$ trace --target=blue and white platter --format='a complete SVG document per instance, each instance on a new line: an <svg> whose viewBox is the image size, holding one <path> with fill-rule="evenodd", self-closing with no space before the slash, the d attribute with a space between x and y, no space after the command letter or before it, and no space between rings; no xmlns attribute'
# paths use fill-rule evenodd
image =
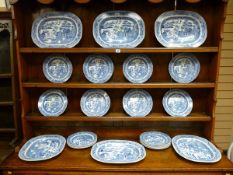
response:
<svg viewBox="0 0 233 175"><path fill-rule="evenodd" d="M63 55L50 55L44 60L43 65L43 72L45 76L50 82L57 83L63 83L65 82L71 77L73 69L72 63L70 62L69 58Z"/></svg>
<svg viewBox="0 0 233 175"><path fill-rule="evenodd" d="M94 55L89 55L85 60L83 66L83 72L85 76L90 82L95 83L104 83L108 81L111 77L113 73L114 69L114 65L110 57L106 55L100 54L92 54Z"/></svg>
<svg viewBox="0 0 233 175"><path fill-rule="evenodd" d="M38 101L38 108L41 114L45 116L56 117L62 114L66 109L68 104L68 100L66 95L65 95L63 91L56 89L52 89L45 91L40 97Z"/></svg>
<svg viewBox="0 0 233 175"><path fill-rule="evenodd" d="M177 55L170 61L170 62L168 67L169 73L173 80L174 80L179 83L189 83L195 80L197 77L200 71L200 63L198 59L192 54L188 53L181 53Z"/></svg>
<svg viewBox="0 0 233 175"><path fill-rule="evenodd" d="M93 35L95 39L95 40L101 47L108 48L133 48L139 45L143 40L145 36L145 27L143 19L136 13L135 12L127 11L109 11L102 13L95 18L93 25Z"/></svg>
<svg viewBox="0 0 233 175"><path fill-rule="evenodd" d="M144 117L148 115L151 111L153 106L153 101L151 95L146 91L142 89L131 89L124 95L123 100L123 107L126 113L131 116L134 117Z"/></svg>
<svg viewBox="0 0 233 175"><path fill-rule="evenodd" d="M164 108L166 112L170 115L174 117L185 117L191 113L193 106L193 102L191 97L186 91L179 89L170 89L172 90L167 91L164 96L162 102Z"/></svg>
<svg viewBox="0 0 233 175"><path fill-rule="evenodd" d="M170 11L162 13L156 20L154 25L155 35L158 41L165 47L198 47L204 43L207 37L207 26L205 21L203 17L198 14L198 13L190 11L177 10L175 11Z"/></svg>
<svg viewBox="0 0 233 175"><path fill-rule="evenodd" d="M68 146L74 149L84 149L90 147L96 143L97 141L97 135L95 133L87 131L80 131L82 132L77 132L68 136L67 141Z"/></svg>
<svg viewBox="0 0 233 175"><path fill-rule="evenodd" d="M66 140L63 136L59 135L42 135L32 138L26 142L20 150L18 154L19 158L25 161L40 161L47 160L59 155L63 150L65 146L66 142Z"/></svg>
<svg viewBox="0 0 233 175"><path fill-rule="evenodd" d="M131 55L124 61L123 66L123 71L125 78L129 81L133 83L143 83L147 81L151 76L153 72L153 64L149 57L145 55L141 54L135 54Z"/></svg>
<svg viewBox="0 0 233 175"><path fill-rule="evenodd" d="M91 154L92 158L99 162L111 164L125 164L134 163L138 162L142 160L146 157L146 153L145 149L142 145L138 143L133 141L123 140L105 140L103 141L98 142L92 147L91 152Z"/></svg>
<svg viewBox="0 0 233 175"><path fill-rule="evenodd" d="M194 162L205 163L213 163L217 162L222 159L220 158L222 157L220 151L210 142L206 139L198 136L192 135L178 135L172 138L172 145L176 152L182 157L186 159Z"/></svg>
<svg viewBox="0 0 233 175"><path fill-rule="evenodd" d="M142 132L144 133L140 134L140 143L146 147L150 149L159 150L165 149L169 147L171 144L171 140L170 136L164 133L156 131L148 131L146 132Z"/></svg>
<svg viewBox="0 0 233 175"><path fill-rule="evenodd" d="M38 47L43 48L71 48L78 44L81 39L82 35L82 23L80 19L75 14L68 12L57 12L53 11L55 12L49 12L45 13L40 16L39 16L34 20L32 25L31 36L33 41Z"/></svg>
<svg viewBox="0 0 233 175"><path fill-rule="evenodd" d="M87 116L90 117L101 117L105 115L108 111L110 109L111 101L109 96L104 90L98 89L91 89L89 90L88 90L82 95L80 103L82 112Z"/></svg>

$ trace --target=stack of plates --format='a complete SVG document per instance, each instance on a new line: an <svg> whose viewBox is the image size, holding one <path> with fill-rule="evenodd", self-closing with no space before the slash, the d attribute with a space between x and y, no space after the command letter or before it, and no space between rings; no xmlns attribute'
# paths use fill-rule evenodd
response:
<svg viewBox="0 0 233 175"><path fill-rule="evenodd" d="M145 132L140 135L140 143L146 147L150 149L160 150L168 148L171 144L171 140L170 136L164 133L155 131L148 131L150 132Z"/></svg>

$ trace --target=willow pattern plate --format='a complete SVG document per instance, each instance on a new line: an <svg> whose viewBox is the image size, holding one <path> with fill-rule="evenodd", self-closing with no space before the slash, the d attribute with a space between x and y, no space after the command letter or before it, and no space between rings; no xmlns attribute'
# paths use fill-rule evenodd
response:
<svg viewBox="0 0 233 175"><path fill-rule="evenodd" d="M51 116L55 117L61 115L66 109L68 104L68 100L66 96L63 91L55 89L51 89L46 91L40 96L38 103L38 108L41 114L45 116Z"/></svg>
<svg viewBox="0 0 233 175"><path fill-rule="evenodd" d="M86 91L81 98L81 102L80 103L82 112L87 116L90 117L99 117L103 116L107 113L110 108L111 103L110 98L107 93L103 90L97 89L92 89Z"/></svg>
<svg viewBox="0 0 233 175"><path fill-rule="evenodd" d="M210 142L204 138L192 135L179 135L172 138L172 143L173 147L177 153L178 154L182 157L186 159L194 162L207 163L213 163L218 162L221 158L222 157L220 151Z"/></svg>
<svg viewBox="0 0 233 175"><path fill-rule="evenodd" d="M165 93L165 94L162 101L163 105L164 108L167 113L172 116L177 117L185 117L191 113L193 107L193 103L192 99L189 94L185 91L180 89L172 89Z"/></svg>
<svg viewBox="0 0 233 175"><path fill-rule="evenodd" d="M82 25L81 21L77 16L72 13L68 12L47 12L38 17L33 21L31 35L33 41L38 47L43 48L71 48L78 44L81 39L82 35Z"/></svg>
<svg viewBox="0 0 233 175"><path fill-rule="evenodd" d="M153 71L153 65L150 59L150 58L145 55L139 54L133 54L135 55L131 55L124 61L123 66L123 72L126 79L133 83L143 83L147 81L151 76Z"/></svg>
<svg viewBox="0 0 233 175"><path fill-rule="evenodd" d="M123 100L123 107L126 113L131 116L134 117L143 117L147 115L151 112L153 105L153 101L151 95L146 91L142 89L131 89L124 95Z"/></svg>
<svg viewBox="0 0 233 175"><path fill-rule="evenodd" d="M162 13L156 20L154 25L155 35L157 39L163 46L168 47L198 47L204 43L207 37L207 26L205 21L203 17L198 14L198 13L190 11L177 10L175 11L170 11Z"/></svg>
<svg viewBox="0 0 233 175"><path fill-rule="evenodd" d="M82 131L84 132L78 132L73 134L69 136L68 135L67 142L68 146L75 149L84 149L90 147L96 143L97 141L97 135L95 133L86 131Z"/></svg>
<svg viewBox="0 0 233 175"><path fill-rule="evenodd" d="M93 146L91 150L91 154L92 158L98 161L103 163L116 164L122 164L135 163L140 161L144 159L146 155L146 153L145 149L142 145L138 143L133 141L123 140L107 140L99 142L98 142Z"/></svg>
<svg viewBox="0 0 233 175"><path fill-rule="evenodd" d="M94 54L96 55L90 55L86 58L84 63L83 66L83 71L85 76L90 82L97 83L104 83L108 81L111 77L113 73L114 69L114 66L112 61L110 57L106 55L98 54Z"/></svg>
<svg viewBox="0 0 233 175"><path fill-rule="evenodd" d="M143 40L145 36L145 27L143 19L136 13L129 11L107 11L109 12L100 13L102 14L98 15L94 21L93 26L93 35L95 39L95 40L101 47L108 48L131 48L135 47L140 44Z"/></svg>
<svg viewBox="0 0 233 175"><path fill-rule="evenodd" d="M50 82L57 83L63 83L65 82L71 77L73 69L72 63L70 62L69 58L63 55L51 55L44 60L43 65L43 72L45 76Z"/></svg>
<svg viewBox="0 0 233 175"><path fill-rule="evenodd" d="M140 136L140 143L146 147L150 149L152 149L159 150L168 148L171 144L171 140L170 136L164 133L156 131L151 131L147 132L143 132Z"/></svg>
<svg viewBox="0 0 233 175"><path fill-rule="evenodd" d="M25 161L38 161L47 160L59 155L63 150L65 146L66 142L66 140L63 136L59 135L42 135L40 136L39 136L32 138L26 142L20 150L18 154L19 158Z"/></svg>
<svg viewBox="0 0 233 175"><path fill-rule="evenodd" d="M169 64L169 71L170 75L176 82L181 83L189 83L195 80L197 77L200 71L200 63L196 57L192 54L188 53L182 53L177 55L173 58L172 59Z"/></svg>

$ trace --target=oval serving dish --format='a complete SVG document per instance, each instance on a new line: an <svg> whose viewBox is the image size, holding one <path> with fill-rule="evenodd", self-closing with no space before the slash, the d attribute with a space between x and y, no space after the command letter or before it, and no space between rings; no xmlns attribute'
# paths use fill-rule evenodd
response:
<svg viewBox="0 0 233 175"><path fill-rule="evenodd" d="M207 37L207 26L205 21L203 17L198 14L198 13L191 11L175 10L177 11L170 11L162 13L156 20L154 26L155 35L158 41L165 47L198 47L204 43Z"/></svg>
<svg viewBox="0 0 233 175"><path fill-rule="evenodd" d="M28 161L38 161L47 160L59 155L63 150L65 146L66 142L66 140L63 136L59 135L42 135L32 138L25 143L20 150L18 154L18 155L21 160Z"/></svg>
<svg viewBox="0 0 233 175"><path fill-rule="evenodd" d="M91 152L91 154L92 158L99 162L111 164L125 164L134 163L138 162L142 160L146 157L146 153L145 149L142 145L138 143L133 141L123 140L105 140L103 141L98 142L92 147Z"/></svg>
<svg viewBox="0 0 233 175"><path fill-rule="evenodd" d="M31 37L33 41L38 47L43 48L71 48L78 44L81 39L82 35L82 23L80 19L75 15L73 13L67 12L47 12L38 17L33 21L31 33Z"/></svg>
<svg viewBox="0 0 233 175"><path fill-rule="evenodd" d="M127 11L110 11L102 13L101 14L97 16L93 24L93 35L95 39L95 40L101 47L108 48L131 48L135 47L140 44L143 40L145 36L145 27L143 19L136 13L135 12Z"/></svg>

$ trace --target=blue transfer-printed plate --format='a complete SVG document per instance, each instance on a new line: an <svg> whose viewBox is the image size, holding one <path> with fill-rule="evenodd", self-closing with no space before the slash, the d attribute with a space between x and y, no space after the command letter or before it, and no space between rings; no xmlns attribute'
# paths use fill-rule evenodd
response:
<svg viewBox="0 0 233 175"><path fill-rule="evenodd" d="M123 72L126 79L133 83L143 83L147 81L151 76L153 72L153 64L150 59L150 58L145 55L141 54L135 54L131 55L124 61L123 66Z"/></svg>
<svg viewBox="0 0 233 175"><path fill-rule="evenodd" d="M131 116L134 117L144 117L148 115L151 111L153 106L153 101L151 95L146 91L142 89L131 89L124 95L123 100L123 107L126 113Z"/></svg>
<svg viewBox="0 0 233 175"><path fill-rule="evenodd" d="M200 63L198 59L192 54L188 53L182 53L177 55L170 61L170 62L168 67L170 76L177 82L180 83L189 83L195 80L197 77L200 71Z"/></svg>
<svg viewBox="0 0 233 175"><path fill-rule="evenodd" d="M70 62L69 58L63 55L51 55L46 58L43 63L43 72L45 76L50 82L57 83L63 83L65 82L71 77L73 69L72 63Z"/></svg>
<svg viewBox="0 0 233 175"><path fill-rule="evenodd" d="M75 149L84 149L90 147L96 143L97 141L97 135L95 133L86 131L81 131L83 132L78 132L73 134L69 136L68 135L67 142L68 146Z"/></svg>
<svg viewBox="0 0 233 175"><path fill-rule="evenodd" d="M89 117L101 117L105 115L108 111L110 108L111 103L110 98L107 93L103 90L97 89L92 89L86 91L81 98L80 105L81 105L81 109L84 114Z"/></svg>
<svg viewBox="0 0 233 175"><path fill-rule="evenodd" d="M52 89L45 91L40 97L38 101L38 108L41 114L45 116L49 116L56 117L62 114L66 109L68 104L68 100L66 96L63 91L55 89Z"/></svg>
<svg viewBox="0 0 233 175"><path fill-rule="evenodd" d="M59 155L63 150L65 146L66 142L66 140L63 136L57 135L42 135L40 136L39 136L32 138L26 142L20 150L18 154L19 158L25 161L38 161L47 160Z"/></svg>
<svg viewBox="0 0 233 175"><path fill-rule="evenodd" d="M97 83L104 83L108 81L111 77L113 73L114 69L114 66L112 61L110 57L106 55L100 54L92 54L94 55L89 55L85 60L84 64L83 65L83 71L85 76L90 82Z"/></svg>
<svg viewBox="0 0 233 175"><path fill-rule="evenodd" d="M145 36L145 27L143 19L137 14L133 12L129 11L110 11L102 13L98 16L97 16L93 24L93 35L95 39L95 40L101 47L108 48L131 48L135 47L140 44L143 40Z"/></svg>
<svg viewBox="0 0 233 175"><path fill-rule="evenodd" d="M222 157L220 151L210 142L206 139L198 136L192 135L178 135L172 138L172 145L176 152L182 157L186 159L194 162L205 163L213 163L218 162L221 158Z"/></svg>
<svg viewBox="0 0 233 175"><path fill-rule="evenodd" d="M92 158L99 162L111 164L123 164L134 163L138 162L142 160L146 157L146 153L145 149L142 145L138 143L133 141L123 140L104 140L106 141L101 141L96 143L92 148L91 150L91 154Z"/></svg>
<svg viewBox="0 0 233 175"><path fill-rule="evenodd" d="M204 43L207 37L207 26L205 21L203 17L198 14L198 13L190 11L177 10L175 11L170 11L162 13L156 20L154 25L155 35L158 41L165 47L198 47Z"/></svg>
<svg viewBox="0 0 233 175"><path fill-rule="evenodd" d="M69 12L47 12L36 18L33 23L32 26L31 36L33 41L38 47L43 48L71 48L78 44L81 39L82 35L82 24L80 19L75 15Z"/></svg>
<svg viewBox="0 0 233 175"><path fill-rule="evenodd" d="M143 132L140 136L140 143L146 147L150 149L160 150L168 148L171 144L171 140L170 136L164 133L156 131L149 131L147 132Z"/></svg>
<svg viewBox="0 0 233 175"><path fill-rule="evenodd" d="M172 90L167 91L164 96L162 102L164 108L166 112L170 115L174 117L185 117L191 113L193 106L193 102L191 97L186 91L179 89L170 89Z"/></svg>

